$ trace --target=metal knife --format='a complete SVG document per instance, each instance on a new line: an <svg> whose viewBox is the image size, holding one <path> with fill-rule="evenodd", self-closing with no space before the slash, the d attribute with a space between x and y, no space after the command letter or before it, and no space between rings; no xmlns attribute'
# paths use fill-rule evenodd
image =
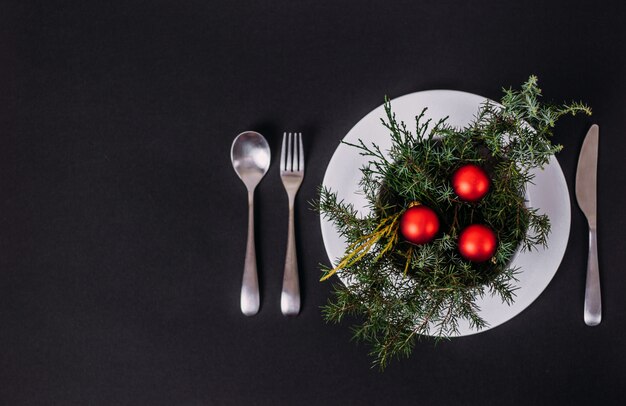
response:
<svg viewBox="0 0 626 406"><path fill-rule="evenodd" d="M594 124L589 130L585 138L580 152L576 176L576 195L579 206L587 218L589 227L589 249L587 267L584 308L584 320L587 325L592 326L598 325L601 321L601 295L597 248L597 201L596 197L597 187L597 170L599 131L598 125Z"/></svg>

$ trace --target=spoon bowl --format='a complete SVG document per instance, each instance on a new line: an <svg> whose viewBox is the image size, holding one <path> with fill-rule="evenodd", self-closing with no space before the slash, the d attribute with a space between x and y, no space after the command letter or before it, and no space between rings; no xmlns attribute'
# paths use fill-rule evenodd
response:
<svg viewBox="0 0 626 406"><path fill-rule="evenodd" d="M266 140L261 134L251 131L247 131L238 135L233 142L231 149L231 160L235 171L248 189L254 189L266 173L270 164L270 149Z"/></svg>

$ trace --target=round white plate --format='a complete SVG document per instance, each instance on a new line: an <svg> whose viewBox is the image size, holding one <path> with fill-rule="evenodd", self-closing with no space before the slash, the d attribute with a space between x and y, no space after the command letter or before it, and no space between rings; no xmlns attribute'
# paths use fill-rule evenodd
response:
<svg viewBox="0 0 626 406"><path fill-rule="evenodd" d="M549 164L542 170L536 170L534 182L527 188L527 197L530 206L549 216L551 223L551 232L548 237L548 248L516 253L511 265L520 268L514 302L510 306L502 302L499 297L487 295L477 301L481 315L490 326L478 331L470 328L469 323L460 322L459 336L474 334L497 326L513 318L531 304L544 291L556 272L565 252L570 230L570 206L569 195L564 176L556 158L552 157ZM448 90L429 90L410 94L391 100L392 108L398 121L404 121L409 129L415 128L415 116L427 107L426 118L432 118L434 122L448 115L448 124L463 127L471 121L486 98L470 93ZM360 168L368 163L368 158L361 156L356 148L340 144L329 163L323 182L324 186L338 193L339 199L352 204L362 214L367 214L366 200L359 187L361 176ZM387 151L391 145L388 131L380 122L380 118L386 118L383 105L368 114L355 125L344 138L346 142L357 143L360 138L367 146L374 142L380 146L382 151ZM325 247L331 263L336 264L346 249L346 242L341 237L332 223L321 217L321 229Z"/></svg>

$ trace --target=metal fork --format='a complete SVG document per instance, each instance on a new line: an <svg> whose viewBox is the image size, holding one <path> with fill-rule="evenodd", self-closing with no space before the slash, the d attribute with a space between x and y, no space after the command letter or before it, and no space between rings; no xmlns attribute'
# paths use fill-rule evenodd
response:
<svg viewBox="0 0 626 406"><path fill-rule="evenodd" d="M295 316L299 313L300 307L300 297L299 282L297 258L294 227L294 205L295 197L302 182L304 177L304 156L301 133L293 133L284 133L280 161L280 176L287 193L289 202L289 219L287 248L281 297L281 310L283 315L288 316Z"/></svg>

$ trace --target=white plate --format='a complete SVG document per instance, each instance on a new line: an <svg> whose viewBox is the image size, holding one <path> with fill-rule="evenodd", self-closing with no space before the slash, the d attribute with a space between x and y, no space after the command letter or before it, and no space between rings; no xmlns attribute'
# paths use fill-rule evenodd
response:
<svg viewBox="0 0 626 406"><path fill-rule="evenodd" d="M530 206L549 216L552 228L548 238L548 248L518 253L512 260L512 266L519 267L516 296L513 304L507 305L497 296L487 295L476 302L480 308L480 315L490 324L482 332L497 326L513 318L531 304L546 288L556 272L564 255L570 231L570 205L568 189L561 169L556 159L552 157L549 164L542 170L536 170L534 184L528 186L527 195ZM392 108L398 121L404 121L410 129L415 127L415 115L420 113L427 106L426 118L432 118L433 122L449 115L448 124L461 127L467 125L474 117L480 105L488 99L477 95L453 90L432 90L413 93L391 100ZM356 148L340 144L330 161L322 184L338 193L338 197L348 203L352 203L361 214L367 214L366 200L359 188L361 176L360 168L367 163L368 158L361 156ZM380 119L386 116L382 104L363 118L344 136L344 141L356 144L360 138L368 146L374 141L383 151L387 151L391 144L388 130L382 126ZM332 223L321 217L321 229L326 251L331 262L335 264L345 251L346 243L341 237ZM460 322L459 336L469 335L480 332L470 328L468 323Z"/></svg>

